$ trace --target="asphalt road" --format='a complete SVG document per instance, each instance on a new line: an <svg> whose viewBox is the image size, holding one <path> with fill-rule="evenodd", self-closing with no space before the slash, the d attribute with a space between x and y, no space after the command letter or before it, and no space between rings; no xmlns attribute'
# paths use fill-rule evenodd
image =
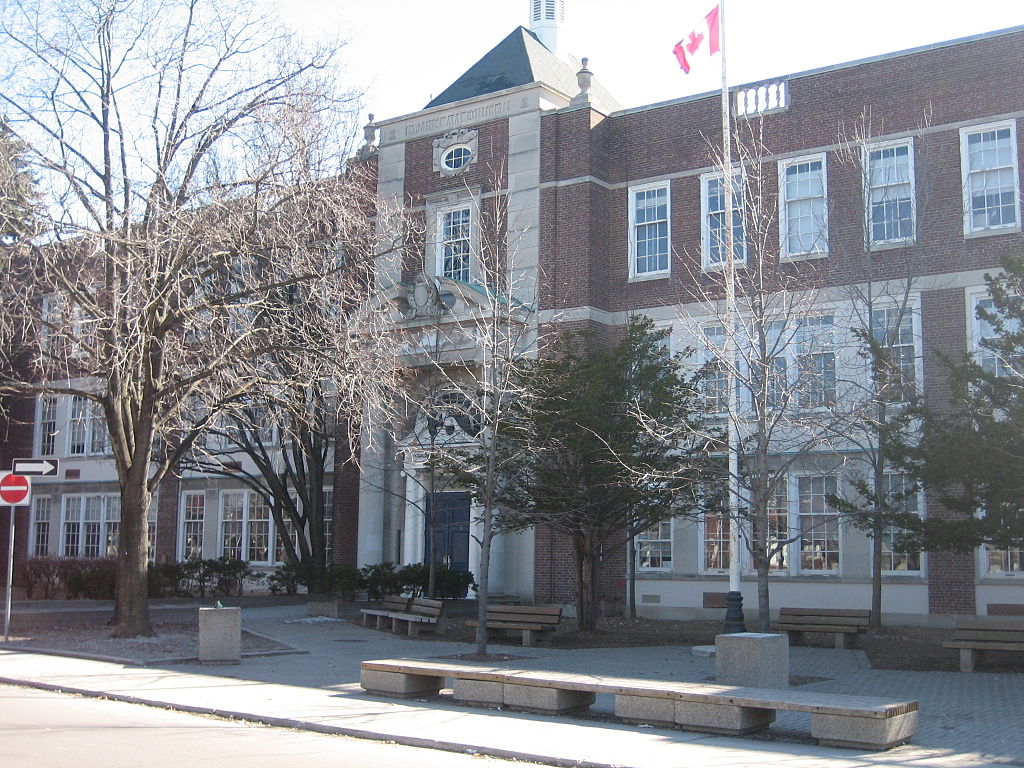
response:
<svg viewBox="0 0 1024 768"><path fill-rule="evenodd" d="M0 685L0 767L13 768L160 768L183 765L189 768L311 768L337 768L501 768L524 765L490 758L230 721L149 707L12 686Z"/></svg>

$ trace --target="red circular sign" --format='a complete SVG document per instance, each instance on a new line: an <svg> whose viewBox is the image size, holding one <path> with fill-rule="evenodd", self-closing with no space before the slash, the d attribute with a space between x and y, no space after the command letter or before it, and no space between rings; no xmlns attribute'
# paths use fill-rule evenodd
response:
<svg viewBox="0 0 1024 768"><path fill-rule="evenodd" d="M31 486L28 478L20 475L13 474L9 474L0 479L0 503L11 505L21 505L29 498Z"/></svg>

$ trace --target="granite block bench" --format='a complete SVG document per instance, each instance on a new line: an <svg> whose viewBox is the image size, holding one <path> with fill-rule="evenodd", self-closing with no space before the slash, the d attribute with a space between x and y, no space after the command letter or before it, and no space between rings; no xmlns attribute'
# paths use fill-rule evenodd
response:
<svg viewBox="0 0 1024 768"><path fill-rule="evenodd" d="M757 689L706 683L658 681L543 671L518 670L456 663L413 660L385 659L365 661L361 664L361 686L369 693L388 697L419 698L436 696L450 678L453 700L462 704L494 707L545 714L561 714L588 709L598 693L614 695L616 716L625 722L676 727L686 730L731 735L743 735L764 730L775 720L777 710L804 712L811 714L811 735L824 745L883 750L909 740L917 730L918 702L780 689Z"/></svg>
<svg viewBox="0 0 1024 768"><path fill-rule="evenodd" d="M507 631L518 631L522 633L522 646L532 646L538 634L556 630L561 619L562 609L557 606L529 606L489 604L486 610L486 627L490 635L490 630ZM466 626L478 627L478 620L466 620Z"/></svg>
<svg viewBox="0 0 1024 768"><path fill-rule="evenodd" d="M983 652L992 650L1003 651L1024 651L1024 620L977 618L957 621L952 639L943 642L943 647L960 649L960 671L965 672L973 672L977 661Z"/></svg>
<svg viewBox="0 0 1024 768"><path fill-rule="evenodd" d="M774 631L788 633L791 645L799 645L802 641L805 632L834 634L834 648L839 649L847 648L855 637L867 629L871 614L870 610L850 609L831 609L784 607L779 609L779 620L770 628Z"/></svg>

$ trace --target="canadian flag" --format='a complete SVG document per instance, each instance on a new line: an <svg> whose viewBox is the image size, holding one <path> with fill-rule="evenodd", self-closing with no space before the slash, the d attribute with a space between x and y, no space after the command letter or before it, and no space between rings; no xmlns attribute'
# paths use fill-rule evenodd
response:
<svg viewBox="0 0 1024 768"><path fill-rule="evenodd" d="M673 51L683 71L688 74L691 68L691 60L698 55L710 57L720 50L719 24L719 6L717 5L706 15L702 21L689 35L678 42Z"/></svg>

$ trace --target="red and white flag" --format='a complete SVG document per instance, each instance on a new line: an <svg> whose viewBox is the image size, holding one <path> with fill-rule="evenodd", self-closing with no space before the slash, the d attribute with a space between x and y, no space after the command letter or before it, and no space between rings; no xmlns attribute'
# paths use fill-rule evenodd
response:
<svg viewBox="0 0 1024 768"><path fill-rule="evenodd" d="M691 68L691 62L700 57L709 57L720 51L719 22L719 6L717 5L706 15L702 21L689 35L678 42L673 51L683 71L688 74Z"/></svg>

